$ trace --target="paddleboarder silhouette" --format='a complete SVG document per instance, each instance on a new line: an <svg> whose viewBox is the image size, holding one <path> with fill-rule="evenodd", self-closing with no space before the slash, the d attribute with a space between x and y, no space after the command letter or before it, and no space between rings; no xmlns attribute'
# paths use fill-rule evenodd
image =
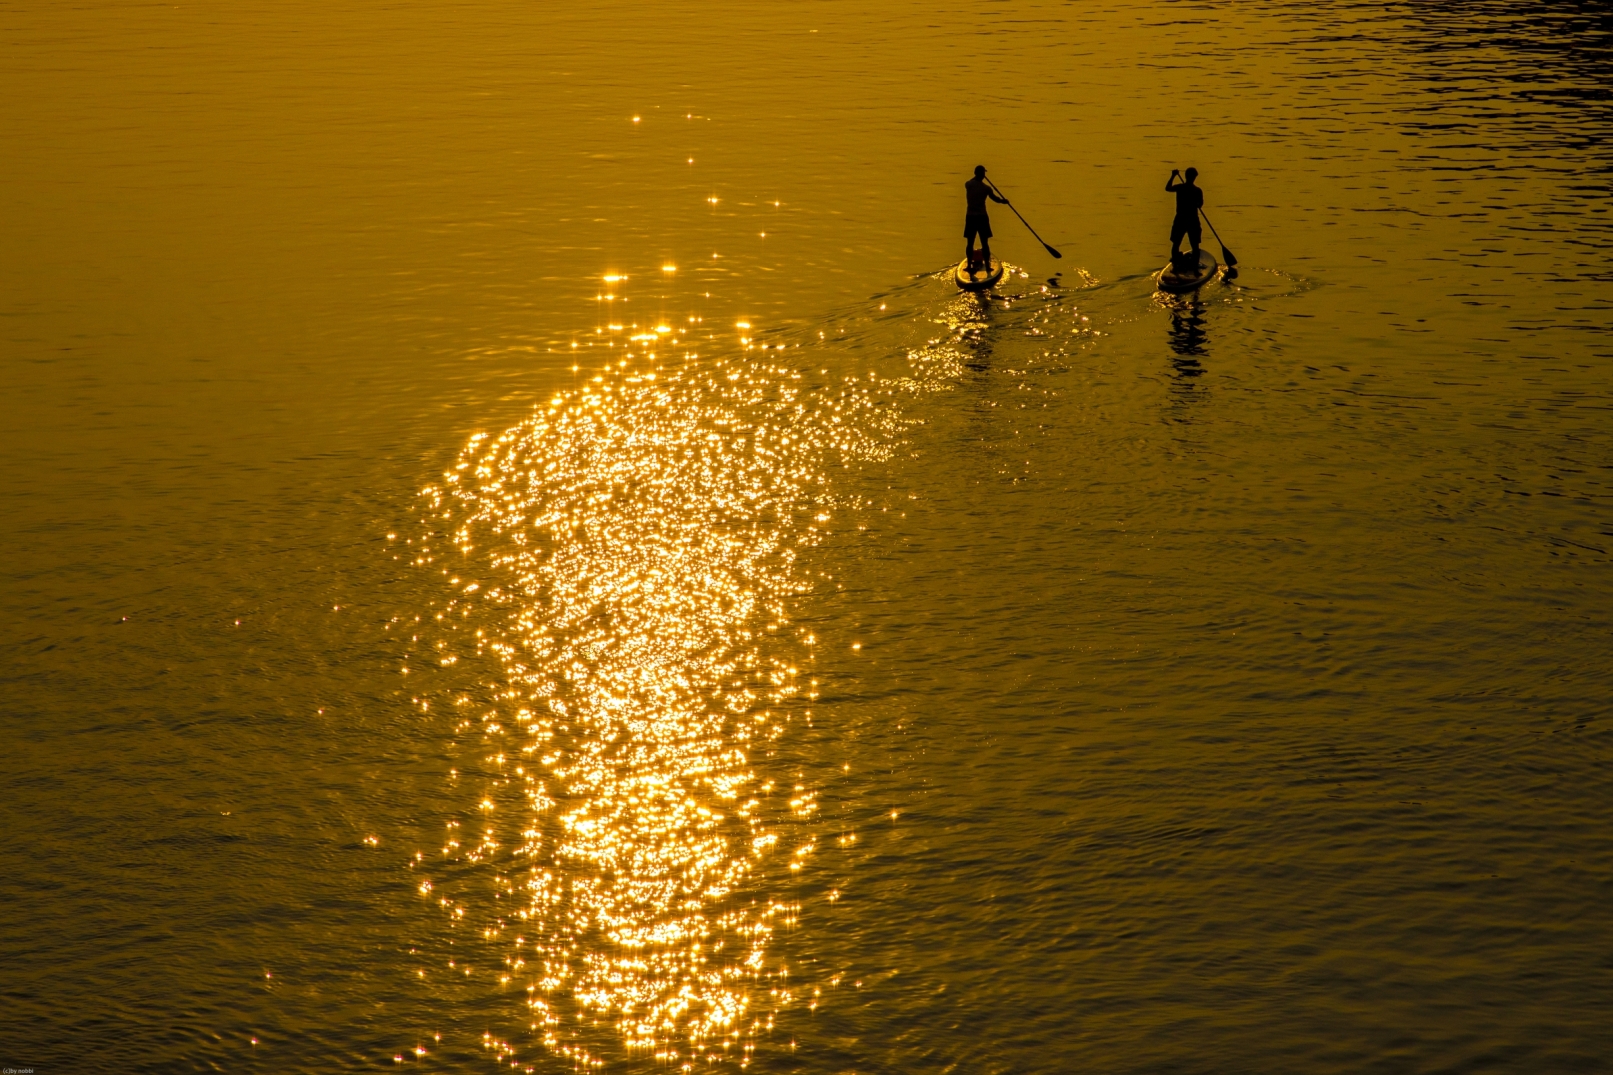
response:
<svg viewBox="0 0 1613 1075"><path fill-rule="evenodd" d="M966 241L966 259L971 269L977 266L989 267L991 258L989 244L992 233L987 207L987 199L1003 204L1009 204L1008 199L998 195L986 180L986 167L981 165L974 168L974 177L965 183L967 207L964 234ZM980 240L980 250L977 258L974 243L977 234Z"/></svg>
<svg viewBox="0 0 1613 1075"><path fill-rule="evenodd" d="M1171 226L1172 253L1170 262L1180 268L1186 268L1180 246L1184 236L1190 240L1192 260L1189 264L1195 271L1198 264L1202 230L1199 220L1199 214L1204 202L1203 190L1194 184L1198 174L1196 168L1188 167L1185 174L1173 169L1165 187L1166 191L1176 194L1176 213ZM1179 175L1183 177L1181 182L1174 182Z"/></svg>

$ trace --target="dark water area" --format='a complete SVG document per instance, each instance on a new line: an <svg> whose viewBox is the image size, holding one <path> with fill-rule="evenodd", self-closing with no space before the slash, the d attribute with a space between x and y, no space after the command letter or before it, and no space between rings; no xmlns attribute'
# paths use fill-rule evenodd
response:
<svg viewBox="0 0 1613 1075"><path fill-rule="evenodd" d="M1613 17L1605 4L1033 4L539 8L475 2L446 8L388 5L14 5L2 12L0 300L4 738L0 1063L44 1071L620 1070L1253 1072L1602 1071L1613 1053L1612 741L1613 207L1609 202ZM1240 272L1183 297L1155 291L1171 214L1165 175L1191 163ZM992 243L1015 273L985 300L954 289L964 178L980 162L1064 259L1053 261L1001 206Z"/></svg>

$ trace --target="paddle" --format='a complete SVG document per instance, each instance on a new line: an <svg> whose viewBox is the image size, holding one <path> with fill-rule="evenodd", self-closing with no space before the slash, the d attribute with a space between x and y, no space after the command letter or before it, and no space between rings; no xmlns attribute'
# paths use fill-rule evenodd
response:
<svg viewBox="0 0 1613 1075"><path fill-rule="evenodd" d="M1201 207L1199 212L1211 229L1212 233L1220 244L1224 261L1229 268L1236 267L1238 263L1236 258L1220 238L1218 233Z"/></svg>
<svg viewBox="0 0 1613 1075"><path fill-rule="evenodd" d="M1053 258L1058 259L1062 258L1062 254L1055 248L1043 240L1039 236L1018 211L991 182L987 180L988 186L999 195L1021 221L1031 233L1044 247Z"/></svg>

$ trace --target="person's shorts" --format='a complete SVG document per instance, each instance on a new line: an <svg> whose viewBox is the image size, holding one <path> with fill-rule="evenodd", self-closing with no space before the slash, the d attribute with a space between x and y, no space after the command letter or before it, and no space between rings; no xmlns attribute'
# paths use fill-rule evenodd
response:
<svg viewBox="0 0 1613 1075"><path fill-rule="evenodd" d="M982 214L971 214L966 216L964 235L966 241L973 241L977 235L982 239L988 240L993 236L988 215Z"/></svg>
<svg viewBox="0 0 1613 1075"><path fill-rule="evenodd" d="M1188 237L1195 246L1200 244L1202 233L1202 229L1197 217L1190 219L1174 218L1171 230L1171 242L1175 245L1179 243L1184 236Z"/></svg>

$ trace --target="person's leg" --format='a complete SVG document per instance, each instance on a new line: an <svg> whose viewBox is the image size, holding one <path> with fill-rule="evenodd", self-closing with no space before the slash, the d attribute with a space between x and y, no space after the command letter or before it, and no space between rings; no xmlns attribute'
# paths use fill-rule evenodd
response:
<svg viewBox="0 0 1613 1075"><path fill-rule="evenodd" d="M1170 259L1172 266L1181 265L1181 253L1180 244L1186 230L1179 220L1173 219L1170 236L1172 244Z"/></svg>
<svg viewBox="0 0 1613 1075"><path fill-rule="evenodd" d="M1202 229L1195 225L1190 231L1189 236L1191 243L1193 263L1196 267L1199 263L1199 257L1202 234Z"/></svg>

